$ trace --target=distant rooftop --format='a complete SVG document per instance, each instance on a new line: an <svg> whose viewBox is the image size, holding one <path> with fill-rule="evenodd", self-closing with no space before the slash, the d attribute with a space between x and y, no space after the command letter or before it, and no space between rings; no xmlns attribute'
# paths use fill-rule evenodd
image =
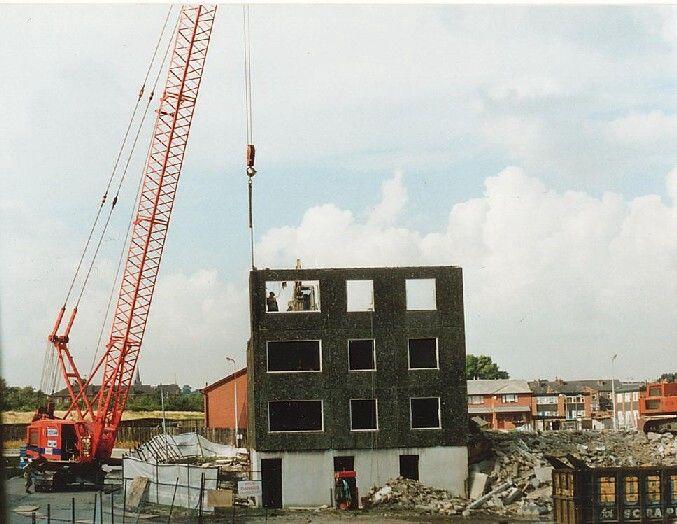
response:
<svg viewBox="0 0 677 524"><path fill-rule="evenodd" d="M469 395L511 394L528 393L532 393L527 381L516 379L506 379L488 380L480 379L478 380L467 380L467 390Z"/></svg>

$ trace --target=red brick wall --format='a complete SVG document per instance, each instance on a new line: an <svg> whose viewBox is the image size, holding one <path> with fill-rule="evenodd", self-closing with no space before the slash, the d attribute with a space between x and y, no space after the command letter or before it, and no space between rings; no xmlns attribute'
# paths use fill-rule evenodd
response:
<svg viewBox="0 0 677 524"><path fill-rule="evenodd" d="M234 429L234 399L235 385L237 388L237 397L238 429L247 429L247 373L243 374L228 382L217 386L210 390L204 392L205 400L205 426L212 428L227 428Z"/></svg>

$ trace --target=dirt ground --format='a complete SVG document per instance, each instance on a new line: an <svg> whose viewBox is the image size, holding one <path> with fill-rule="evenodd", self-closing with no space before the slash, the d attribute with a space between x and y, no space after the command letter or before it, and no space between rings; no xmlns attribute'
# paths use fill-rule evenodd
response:
<svg viewBox="0 0 677 524"><path fill-rule="evenodd" d="M1 422L7 424L11 424L30 423L35 412L11 411L4 411L0 414ZM204 416L203 412L181 411L165 411L165 418L173 420L195 420L193 419L203 420ZM123 420L134 420L144 418L158 418L162 417L162 411L126 411L123 415ZM54 414L59 417L65 415L66 412L57 410Z"/></svg>
<svg viewBox="0 0 677 524"><path fill-rule="evenodd" d="M71 522L73 499L75 503L75 522L86 523L119 524L123 522L122 493L103 494L103 520L98 492L85 490L54 493L25 493L23 477L15 477L6 482L8 516L4 520L0 517L1 521L10 524L28 524L33 520L30 512L24 515L13 511L20 506L35 507L36 521L45 523L48 503L52 522ZM470 524L496 524L508 521L488 518L484 519L443 518L435 516L428 516L411 512L386 509L352 512L337 511L329 509L311 510L273 510L253 509L246 512L238 511L233 519L233 514L229 512L222 515L211 515L204 518L204 523L248 522L257 523L270 521L290 523L311 523L315 522L324 524L354 522L366 522L390 524L408 522L434 523L443 522L464 522ZM147 516L156 515L155 518L139 519L138 522L167 522L168 508L147 507L142 510ZM176 510L172 515L171 522L180 523L197 522L197 516L193 514L187 515ZM137 522L136 513L127 512L124 521L130 523ZM113 518L111 518L111 502L113 509Z"/></svg>

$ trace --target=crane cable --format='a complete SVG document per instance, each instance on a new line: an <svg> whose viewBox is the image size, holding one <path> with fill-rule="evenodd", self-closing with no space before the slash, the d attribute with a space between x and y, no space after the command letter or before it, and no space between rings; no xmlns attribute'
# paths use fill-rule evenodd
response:
<svg viewBox="0 0 677 524"><path fill-rule="evenodd" d="M164 20L163 25L143 80L134 108L123 137L122 143L119 149L100 204L83 250L76 268L75 273L70 283L64 303L64 308L70 297L90 244L97 224L100 218L103 207L106 201L117 170L142 98L152 69L156 62L156 57L162 41L174 6L170 5ZM77 301L76 308L80 301L90 274L104 235L109 223L113 209L116 205L122 183L125 177L140 131L142 127L160 75L165 63L171 39L170 39L161 64L158 70L150 96L146 105L143 117L140 123L130 152L126 162L124 172L117 187L117 191L91 263ZM49 344L43 363L41 386L42 391L50 390L54 394L58 377L57 362Z"/></svg>
<svg viewBox="0 0 677 524"><path fill-rule="evenodd" d="M134 107L125 132L112 169L107 182L106 187L97 211L72 279L69 286L64 303L64 307L69 299L81 268L85 256L87 252L103 208L108 198L108 194L129 136L130 131L146 87L146 83L153 65L171 13L174 5L170 5L162 27L162 29L146 72Z"/></svg>
<svg viewBox="0 0 677 524"><path fill-rule="evenodd" d="M96 345L96 347L89 374L90 380L96 363L104 331L109 317L114 296L127 247L129 237L132 230L133 218L137 207L135 204L132 209L128 228L123 242L118 260L116 271L109 295L104 317L100 329ZM161 64L158 70L154 81L153 88L147 102L143 117L145 119L156 88L160 77L166 63L171 43L171 38L167 44ZM143 178L142 176L136 194L135 203L138 203L142 190L143 182ZM144 122L142 121L137 132L134 142L135 145ZM131 152L125 167L125 175L131 158ZM121 179L118 189L119 192L122 181ZM112 214L112 207L110 212Z"/></svg>
<svg viewBox="0 0 677 524"><path fill-rule="evenodd" d="M248 183L248 224L250 236L250 246L251 268L255 270L254 249L253 210L253 178L256 174L255 163L255 148L253 142L252 94L251 65L251 42L249 5L244 3L243 11L244 63L245 101L246 141L247 141L246 154L246 172Z"/></svg>
<svg viewBox="0 0 677 524"><path fill-rule="evenodd" d="M130 163L136 148L137 143L147 116L161 73L164 68L171 45L171 38L167 43L163 58L156 75L152 89L146 103L141 119L139 123L123 169L122 174L118 182L115 195L113 199L104 225L102 229L91 261L76 302L76 308L77 308L83 295L93 268L100 248L111 219L113 212L118 200L123 183L127 175Z"/></svg>

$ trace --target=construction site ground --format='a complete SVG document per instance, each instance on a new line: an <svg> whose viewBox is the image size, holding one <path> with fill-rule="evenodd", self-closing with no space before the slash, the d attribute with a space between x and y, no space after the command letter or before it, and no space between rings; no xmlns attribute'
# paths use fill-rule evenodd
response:
<svg viewBox="0 0 677 524"><path fill-rule="evenodd" d="M407 522L443 522L458 521L475 524L490 524L508 521L474 514L471 518L455 516L427 515L421 511L393 509L382 507L356 511L339 511L326 508L317 509L253 510L246 512L239 510L236 514L235 522L299 522L307 523L316 522L326 524L334 522L376 522L385 524ZM76 522L92 524L94 515L94 500L99 492L77 490L54 493L25 493L24 480L20 477L14 477L6 482L7 496L8 524L29 524L32 520L31 511L24 514L15 513L15 509L36 507L36 522L46 522L47 504L50 504L52 522L71 522L71 505L74 497L76 509ZM118 492L113 495L114 520L111 520L111 494L103 494L104 504L103 524L122 523L122 495ZM138 522L167 522L168 508L155 506L152 508L144 509ZM204 515L204 522L233 522L233 514L227 511L222 514ZM182 523L196 522L195 514L182 514L181 510L174 509L171 522ZM128 512L124 521L131 523L137 522L135 513ZM97 501L97 510L96 523L101 521Z"/></svg>

